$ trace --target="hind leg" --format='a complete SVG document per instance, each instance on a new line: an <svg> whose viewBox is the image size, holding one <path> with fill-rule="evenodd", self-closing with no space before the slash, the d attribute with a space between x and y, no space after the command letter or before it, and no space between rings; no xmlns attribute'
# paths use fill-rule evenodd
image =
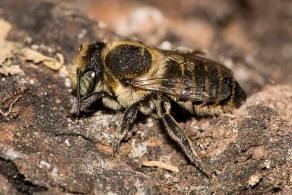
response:
<svg viewBox="0 0 292 195"><path fill-rule="evenodd" d="M160 103L160 107L158 110L158 114L162 120L165 127L169 135L181 148L189 159L202 173L208 177L211 177L211 175L204 167L201 161L199 160L195 151L193 148L191 141L187 136L184 131L180 128L178 124L175 120L170 114L170 102L164 100L164 101Z"/></svg>

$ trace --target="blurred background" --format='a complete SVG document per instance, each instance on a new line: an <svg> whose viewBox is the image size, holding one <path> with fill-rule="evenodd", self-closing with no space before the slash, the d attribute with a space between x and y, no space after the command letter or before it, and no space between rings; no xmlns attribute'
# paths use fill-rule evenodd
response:
<svg viewBox="0 0 292 195"><path fill-rule="evenodd" d="M207 56L214 58L223 63L234 71L234 73L238 80L242 82L249 94L256 92L264 86L268 84L292 84L292 37L292 1L288 0L218 0L214 1L210 0L186 0L182 1L172 0L159 1L151 0L85 0L81 1L75 0L67 0L67 3L72 3L90 17L98 21L100 27L104 27L112 29L115 33L123 37L140 40L150 45L156 46L165 49L169 49L183 45L206 52Z"/></svg>

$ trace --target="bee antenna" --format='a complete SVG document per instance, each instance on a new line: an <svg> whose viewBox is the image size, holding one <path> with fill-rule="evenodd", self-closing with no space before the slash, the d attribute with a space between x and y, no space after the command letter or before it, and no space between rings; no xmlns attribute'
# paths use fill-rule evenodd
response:
<svg viewBox="0 0 292 195"><path fill-rule="evenodd" d="M76 71L77 75L77 109L76 116L77 114L77 119L79 119L80 111L81 107L81 103L80 88L80 73L81 75L80 70L78 67Z"/></svg>

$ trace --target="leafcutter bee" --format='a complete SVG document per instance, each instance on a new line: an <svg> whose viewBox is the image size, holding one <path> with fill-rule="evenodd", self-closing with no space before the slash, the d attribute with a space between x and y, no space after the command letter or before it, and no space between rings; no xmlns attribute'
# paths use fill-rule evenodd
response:
<svg viewBox="0 0 292 195"><path fill-rule="evenodd" d="M171 101L176 103L191 113L198 116L211 116L226 112L231 112L232 109L238 107L246 98L246 94L234 78L231 71L223 65L217 62L201 56L196 53L176 51L163 50L147 46L140 42L132 41L116 41L111 43L105 42L85 43L80 47L79 51L73 61L70 75L73 88L76 90L77 98L77 104L73 106L71 112L79 116L80 112L87 110L92 104L100 99L105 106L114 110L125 110L122 123L119 131L119 135L113 148L117 149L120 143L125 137L135 120L138 112L148 115L156 116L162 121L170 137L179 145L190 161L205 175L210 176L210 174L198 158L190 140L170 113L171 109Z"/></svg>

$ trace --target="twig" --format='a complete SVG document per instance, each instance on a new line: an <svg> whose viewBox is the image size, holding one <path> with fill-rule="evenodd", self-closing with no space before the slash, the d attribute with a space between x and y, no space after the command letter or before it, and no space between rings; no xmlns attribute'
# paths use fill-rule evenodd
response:
<svg viewBox="0 0 292 195"><path fill-rule="evenodd" d="M151 167L153 166L161 168L174 172L178 173L179 171L180 170L176 167L170 164L159 161L146 161L142 162L143 167L144 166Z"/></svg>
<svg viewBox="0 0 292 195"><path fill-rule="evenodd" d="M13 101L9 106L9 108L7 112L5 112L0 109L0 114L1 114L6 117L11 113L12 108L13 104L17 102L22 96L22 94L19 94Z"/></svg>

